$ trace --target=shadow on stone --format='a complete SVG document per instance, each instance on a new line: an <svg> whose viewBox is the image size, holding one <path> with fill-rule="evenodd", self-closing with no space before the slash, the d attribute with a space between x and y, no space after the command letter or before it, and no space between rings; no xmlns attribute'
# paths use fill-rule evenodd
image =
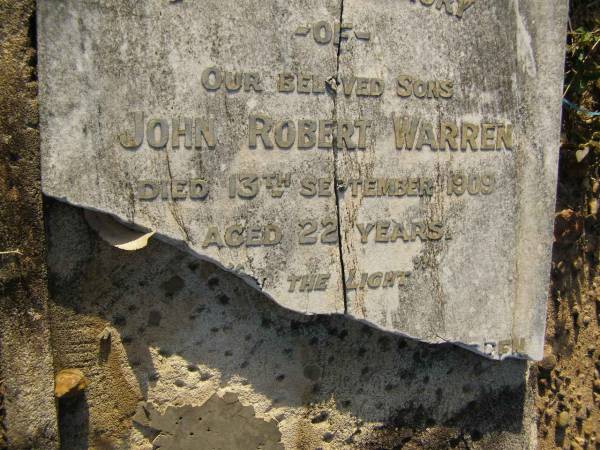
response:
<svg viewBox="0 0 600 450"><path fill-rule="evenodd" d="M61 439L61 448L76 450L80 450L88 449L89 417L89 411L87 398L85 394L73 397L65 397L58 400L58 415L59 435Z"/></svg>
<svg viewBox="0 0 600 450"><path fill-rule="evenodd" d="M220 388L254 392L260 397L262 414L281 408L302 408L307 420L319 423L324 404L333 402L335 409L354 416L358 423L344 439L351 443L361 422L381 422L383 427L418 429L435 426L468 430L472 439L494 432L521 433L525 392L526 362L514 360L495 362L451 345L429 345L383 332L342 316L306 316L285 310L248 286L238 278L156 239L143 250L131 253L111 248L88 231L79 210L47 199L47 218L50 245L49 264L53 305L53 322L100 319L115 329L121 339L112 338L113 348L122 348L128 365L143 399L160 398L164 405L200 405ZM56 352L68 351L65 337L55 336L53 343ZM88 334L97 337L99 326Z"/></svg>

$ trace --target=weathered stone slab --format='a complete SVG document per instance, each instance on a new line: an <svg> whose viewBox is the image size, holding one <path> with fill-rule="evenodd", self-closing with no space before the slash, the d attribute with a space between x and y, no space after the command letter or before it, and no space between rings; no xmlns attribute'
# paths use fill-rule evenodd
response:
<svg viewBox="0 0 600 450"><path fill-rule="evenodd" d="M342 179L363 181L362 186L341 193L340 214L343 233L343 254L348 283L348 313L389 330L395 330L433 342L459 342L497 358L517 353L540 359L543 353L544 321L551 248L558 152L566 2L478 1L462 12L460 2L414 2L345 0L344 20L377 32L370 49L348 43L340 57L340 77L362 76L384 79L387 85L381 98L363 98L338 94L337 112L342 115L363 114L378 128L365 152L341 152L337 172ZM411 272L404 289L361 289L361 277L394 270ZM414 181L414 189L391 186L388 196L376 189L394 178Z"/></svg>
<svg viewBox="0 0 600 450"><path fill-rule="evenodd" d="M154 231L166 239L185 243L192 252L237 272L287 308L306 313L346 313L374 325L431 342L453 341L496 358L511 356L541 358L557 165L566 1L536 2L502 1L360 0L265 2L253 1L39 1L40 65L44 193Z"/></svg>
<svg viewBox="0 0 600 450"><path fill-rule="evenodd" d="M185 242L194 252L251 277L266 292L287 308L309 313L344 312L339 251L337 244L299 245L296 231L303 220L331 218L336 225L335 195L305 199L297 189L288 188L282 180L289 176L297 186L300 176L331 177L334 171L333 151L250 148L247 129L250 115L298 118L332 119L333 103L326 94L277 94L277 71L309 70L316 74L335 74L337 50L331 45L316 52L307 40L293 38L293 30L305 21L334 20L339 16L339 1L291 1L284 5L273 2L223 0L202 2L134 1L74 1L40 1L40 55L43 141L44 193L78 205L113 214L122 220L152 229L170 239ZM165 131L168 142L163 148L146 135L143 143L127 150L118 136L134 127L130 112L142 112L145 128L150 120L164 119L172 134L175 118L183 129L187 120L214 124L214 149L200 136L196 136L195 123L189 123L192 133L191 148L186 148L185 135L180 136L178 148L174 148L173 136ZM180 181L203 180L196 199L173 200L170 191L166 199L140 200L139 185L144 179L167 184L167 192ZM244 73L240 90L210 90L203 88L202 73L212 66L230 74ZM327 290L288 293L288 276L315 273L330 274ZM270 240L275 240L277 231L283 234L279 245L263 245L259 242L266 229ZM231 180L237 178L238 195L230 199ZM237 244L251 232L256 245ZM266 178L278 174L274 188L268 189ZM260 192L252 197L253 181L258 181ZM235 88L236 76L225 78ZM250 76L260 80L255 91Z"/></svg>

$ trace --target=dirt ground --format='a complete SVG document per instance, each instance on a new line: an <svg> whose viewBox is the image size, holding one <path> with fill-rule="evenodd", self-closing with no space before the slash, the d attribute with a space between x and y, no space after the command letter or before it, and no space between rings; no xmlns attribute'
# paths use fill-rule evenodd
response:
<svg viewBox="0 0 600 450"><path fill-rule="evenodd" d="M56 442L57 432L54 402L52 397L53 379L52 360L49 347L49 329L46 322L48 296L45 257L46 251L41 192L36 71L36 54L32 44L35 31L35 0L0 0L0 418L4 424L0 428L0 448L7 435L12 448L48 448Z"/></svg>
<svg viewBox="0 0 600 450"><path fill-rule="evenodd" d="M545 358L535 369L538 382L536 404L538 415L539 449L600 449L600 372L600 304L600 224L598 220L598 200L600 193L600 118L565 107L563 117L563 131L560 164L552 282L548 306ZM600 4L596 1L583 1L573 0L569 25L570 34L566 68L566 98L588 111L600 111Z"/></svg>
<svg viewBox="0 0 600 450"><path fill-rule="evenodd" d="M7 444L6 441L6 437L5 433L6 433L4 421L5 418L3 402L4 397L3 392L3 386L0 380L0 448L5 448Z"/></svg>
<svg viewBox="0 0 600 450"><path fill-rule="evenodd" d="M587 197L578 186L585 179L573 172L585 172L589 169L574 161L574 153L564 149L561 161L561 193L559 205L565 208L557 213L556 230L557 240L555 244L551 293L548 306L545 359L533 369L537 378L536 406L538 415L539 449L590 449L599 448L600 416L599 404L600 400L600 330L599 325L600 277L598 273L598 226L597 217L586 215L584 204ZM570 196L581 196L580 202L568 202Z"/></svg>

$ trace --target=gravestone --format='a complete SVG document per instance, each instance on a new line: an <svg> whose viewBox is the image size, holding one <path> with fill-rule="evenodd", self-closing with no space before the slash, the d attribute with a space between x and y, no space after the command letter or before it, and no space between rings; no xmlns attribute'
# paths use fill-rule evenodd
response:
<svg viewBox="0 0 600 450"><path fill-rule="evenodd" d="M281 1L231 0L42 0L38 2L43 189L45 194L145 229L235 273L285 308L308 314L345 314L380 328L430 342L453 342L493 358L542 356L557 170L567 0L468 0L295 0Z"/></svg>

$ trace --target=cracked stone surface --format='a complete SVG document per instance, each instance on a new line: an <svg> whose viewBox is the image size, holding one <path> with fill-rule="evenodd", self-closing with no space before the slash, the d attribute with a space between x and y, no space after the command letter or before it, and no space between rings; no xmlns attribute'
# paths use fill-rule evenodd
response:
<svg viewBox="0 0 600 450"><path fill-rule="evenodd" d="M357 0L223 1L42 1L38 3L43 185L45 194L79 206L111 214L122 221L156 231L158 236L235 272L287 309L309 314L345 313L379 327L430 342L455 342L494 358L510 356L542 358L559 136L566 0L522 2L518 0L473 2L459 19L453 12L460 2L438 2L378 0L367 3ZM249 147L248 122L251 114L265 114L275 119L364 119L372 122L365 149L349 151L337 142L334 150ZM467 151L397 150L394 140L394 117L413 116L432 122L508 123L514 127L512 151ZM216 148L172 148L172 138L164 149L154 149L145 141L135 149L124 149L118 137L133 126L131 111L143 111L145 118L200 117L214 121ZM326 190L329 195L308 198L300 193L299 181L308 174L317 178L354 179L420 177L435 181L432 196L399 198L353 195L350 189ZM277 74L286 71L342 79L354 76L379 78L385 81L384 95L364 98L328 90L320 94L276 93ZM443 223L444 239L388 242L362 241L359 225L382 223ZM207 231L216 226L220 234L233 223L247 229L275 224L284 232L280 244L270 246L207 246ZM172 187L178 180L205 179L211 191L203 200L139 200L137 191L139 180L160 179ZM289 173L293 184L279 199L264 189L253 199L229 198L231 175ZM228 71L256 72L262 79L263 92L209 92L202 87L202 72L213 65ZM455 93L450 100L397 96L395 78L405 73L423 80L453 80ZM351 24L356 31L371 32L370 39L344 38L340 46L316 43L312 36L296 36L297 27L321 22ZM497 189L488 195L449 196L446 191L449 173L494 174ZM297 238L306 220L329 220L339 225L337 242L302 245ZM353 278L391 271L406 274L406 281L396 288L353 287ZM289 276L329 274L327 289L308 292L291 291Z"/></svg>

